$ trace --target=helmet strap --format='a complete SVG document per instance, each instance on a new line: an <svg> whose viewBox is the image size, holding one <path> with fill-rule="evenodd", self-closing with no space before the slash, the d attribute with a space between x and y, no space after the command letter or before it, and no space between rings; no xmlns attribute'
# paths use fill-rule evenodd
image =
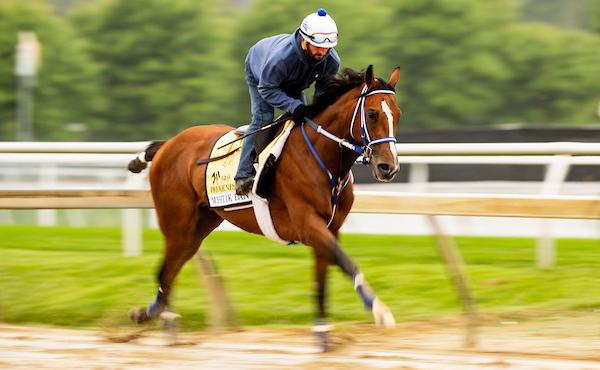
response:
<svg viewBox="0 0 600 370"><path fill-rule="evenodd" d="M308 41L302 37L301 40L301 47L306 57L313 61L316 61L316 59L312 56L310 51L309 48Z"/></svg>
<svg viewBox="0 0 600 370"><path fill-rule="evenodd" d="M310 59L311 60L313 60L313 58L310 53L309 49L308 42L306 39L302 38L301 41L301 47L306 57Z"/></svg>
<svg viewBox="0 0 600 370"><path fill-rule="evenodd" d="M303 49L306 53L308 50L308 48L307 43L308 43L304 37L302 37L301 40L301 45L302 51Z"/></svg>

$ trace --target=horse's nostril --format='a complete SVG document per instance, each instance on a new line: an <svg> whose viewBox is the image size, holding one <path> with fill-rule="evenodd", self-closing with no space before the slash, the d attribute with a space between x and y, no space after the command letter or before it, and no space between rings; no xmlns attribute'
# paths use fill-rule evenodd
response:
<svg viewBox="0 0 600 370"><path fill-rule="evenodd" d="M390 170L390 166L388 164L382 163L377 165L378 168L382 173L387 174Z"/></svg>

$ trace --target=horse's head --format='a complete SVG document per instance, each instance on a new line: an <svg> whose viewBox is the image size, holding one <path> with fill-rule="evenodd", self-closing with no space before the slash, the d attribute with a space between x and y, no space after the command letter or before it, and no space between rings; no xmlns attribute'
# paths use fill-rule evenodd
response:
<svg viewBox="0 0 600 370"><path fill-rule="evenodd" d="M399 165L397 157L395 134L398 122L401 116L401 112L396 102L394 88L400 77L400 67L395 68L387 82L374 76L372 64L364 71L364 83L360 88L359 99L354 111L350 131L353 140L363 145L364 155L371 164L373 176L380 181L391 181L399 170Z"/></svg>

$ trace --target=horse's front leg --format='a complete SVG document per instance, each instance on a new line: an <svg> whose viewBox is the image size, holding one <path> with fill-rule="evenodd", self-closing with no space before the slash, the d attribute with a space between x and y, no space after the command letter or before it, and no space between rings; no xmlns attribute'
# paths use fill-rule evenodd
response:
<svg viewBox="0 0 600 370"><path fill-rule="evenodd" d="M345 274L352 278L354 284L354 288L359 295L366 309L372 311L376 325L381 327L390 328L395 326L395 320L393 315L389 309L375 294L367 282L363 274L358 267L341 248L337 242L329 247L334 258L335 264L339 266Z"/></svg>
<svg viewBox="0 0 600 370"><path fill-rule="evenodd" d="M326 280L326 266L320 266L325 261L337 265L344 273L352 279L354 286L366 309L370 310L373 314L377 326L392 327L395 325L395 320L391 312L387 307L375 294L368 284L363 274L358 267L341 248L336 238L327 227L323 220L317 217L314 217L306 223L305 232L302 238L302 242L307 245L311 246L315 249L316 263L316 277L317 301L319 312L316 328L318 331L318 324L325 321L326 317L326 298L325 294Z"/></svg>

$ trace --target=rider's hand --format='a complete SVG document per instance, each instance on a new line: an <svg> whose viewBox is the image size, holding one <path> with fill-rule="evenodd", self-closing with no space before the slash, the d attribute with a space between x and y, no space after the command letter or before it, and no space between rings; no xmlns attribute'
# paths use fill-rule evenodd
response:
<svg viewBox="0 0 600 370"><path fill-rule="evenodd" d="M301 104L296 107L292 113L292 118L296 124L299 124L303 122L305 116L308 112L308 108L305 104Z"/></svg>

